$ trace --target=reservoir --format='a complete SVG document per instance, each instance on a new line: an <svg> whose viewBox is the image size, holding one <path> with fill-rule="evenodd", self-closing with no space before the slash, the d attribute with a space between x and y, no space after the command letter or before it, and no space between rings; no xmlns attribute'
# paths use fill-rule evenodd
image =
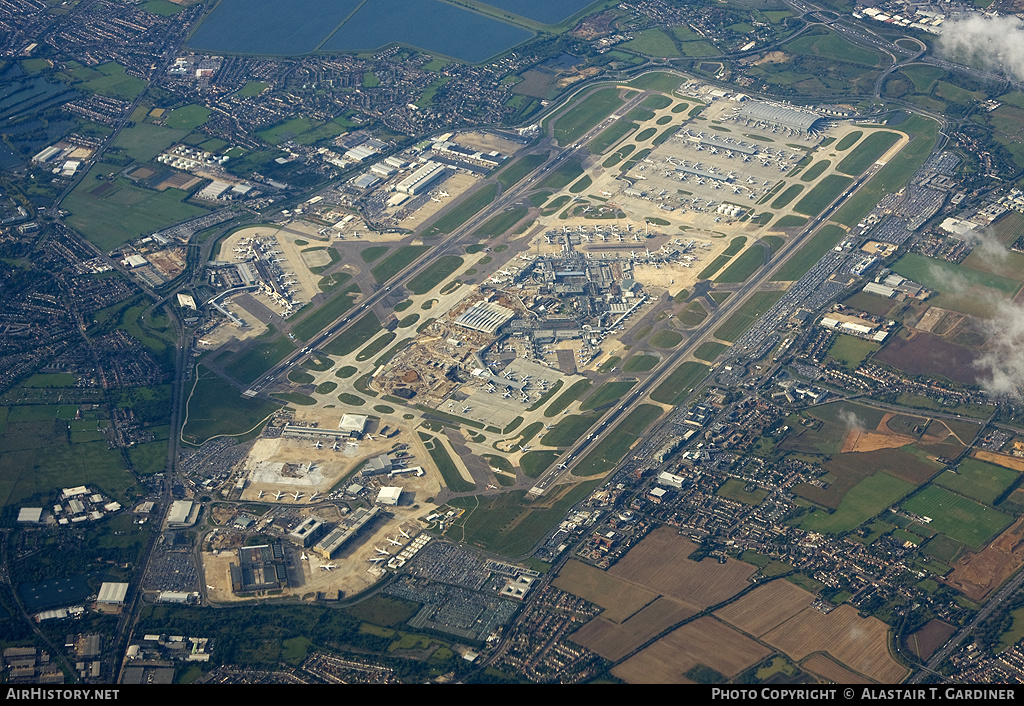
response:
<svg viewBox="0 0 1024 706"><path fill-rule="evenodd" d="M334 33L322 47L323 51L354 51L378 48L393 42L397 42L471 63L481 62L533 37L533 32L436 0L368 0L353 16Z"/></svg>
<svg viewBox="0 0 1024 706"><path fill-rule="evenodd" d="M188 42L191 49L204 52L286 56L307 54L315 51L338 52L372 51L393 43L403 44L470 63L482 62L533 37L534 33L524 28L439 0L221 0L200 25ZM557 24L592 4L594 0L488 0L486 5L546 24Z"/></svg>

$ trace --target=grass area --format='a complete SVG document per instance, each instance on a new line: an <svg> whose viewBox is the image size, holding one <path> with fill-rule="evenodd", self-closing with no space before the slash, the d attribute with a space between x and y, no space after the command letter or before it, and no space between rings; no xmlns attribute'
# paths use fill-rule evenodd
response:
<svg viewBox="0 0 1024 706"><path fill-rule="evenodd" d="M566 187L583 173L583 167L581 159L576 158L571 158L561 164L551 172L538 184L538 188L556 191Z"/></svg>
<svg viewBox="0 0 1024 706"><path fill-rule="evenodd" d="M614 381L605 383L600 387L580 405L580 409L585 411L595 409L600 409L613 403L619 399L635 385L636 381Z"/></svg>
<svg viewBox="0 0 1024 706"><path fill-rule="evenodd" d="M497 175L497 179L502 186L505 192L546 161L550 154L549 152L544 152L539 154L527 155L516 160L500 171Z"/></svg>
<svg viewBox="0 0 1024 706"><path fill-rule="evenodd" d="M530 212L527 206L512 206L489 219L480 229L477 233L477 236L482 237L493 238L503 234Z"/></svg>
<svg viewBox="0 0 1024 706"><path fill-rule="evenodd" d="M660 384L651 394L651 399L657 402L670 405L679 405L692 391L694 386L708 374L711 368L706 365L692 361L687 361L678 366L665 381Z"/></svg>
<svg viewBox="0 0 1024 706"><path fill-rule="evenodd" d="M296 348L295 344L287 337L282 334L271 337L272 332L268 332L267 338L261 337L257 338L241 353L237 357L224 367L225 372L240 382L247 384L251 383L257 379Z"/></svg>
<svg viewBox="0 0 1024 706"><path fill-rule="evenodd" d="M74 70L73 74L75 78L83 80L83 84L77 84L76 88L82 88L89 92L126 101L132 101L148 86L146 81L126 74L124 67L113 61L93 68L80 67Z"/></svg>
<svg viewBox="0 0 1024 706"><path fill-rule="evenodd" d="M810 182L818 178L831 164L831 160L818 160L800 175L801 181Z"/></svg>
<svg viewBox="0 0 1024 706"><path fill-rule="evenodd" d="M378 283L384 283L403 270L430 248L425 245L415 246L411 245L401 247L386 258L370 271Z"/></svg>
<svg viewBox="0 0 1024 706"><path fill-rule="evenodd" d="M829 356L850 370L856 369L868 356L880 348L877 343L841 333L828 351Z"/></svg>
<svg viewBox="0 0 1024 706"><path fill-rule="evenodd" d="M166 118L166 125L171 128L190 131L195 129L204 124L212 116L212 111L200 105L193 104L174 109Z"/></svg>
<svg viewBox="0 0 1024 706"><path fill-rule="evenodd" d="M661 408L655 405L644 404L639 406L592 450L587 454L573 470L573 476L586 477L602 474L613 469L642 437L643 431L662 414Z"/></svg>
<svg viewBox="0 0 1024 706"><path fill-rule="evenodd" d="M804 185L800 184L792 184L784 191L772 202L771 207L772 208L777 210L785 207L804 190Z"/></svg>
<svg viewBox="0 0 1024 706"><path fill-rule="evenodd" d="M631 356L622 367L623 372L646 372L651 370L659 363L659 357L654 355L644 354Z"/></svg>
<svg viewBox="0 0 1024 706"><path fill-rule="evenodd" d="M351 354L367 342L374 335L381 331L381 324L376 315L371 310L348 328L343 335L334 339L323 347L323 353L334 356L345 356ZM344 369L340 369L336 374L340 376Z"/></svg>
<svg viewBox="0 0 1024 706"><path fill-rule="evenodd" d="M244 86L233 94L233 95L244 98L257 96L270 86L268 84L261 81L248 81Z"/></svg>
<svg viewBox="0 0 1024 706"><path fill-rule="evenodd" d="M183 202L189 194L177 189L168 189L162 192L152 191L134 186L128 179L96 179L120 168L100 163L95 165L75 189L60 205L71 213L66 222L78 230L91 242L104 251L112 250L131 240L162 229L171 225L206 213L205 209Z"/></svg>
<svg viewBox="0 0 1024 706"><path fill-rule="evenodd" d="M520 467L526 477L533 478L539 478L542 473L547 470L550 466L558 457L558 453L554 451L530 451L520 457Z"/></svg>
<svg viewBox="0 0 1024 706"><path fill-rule="evenodd" d="M766 252L763 247L755 243L738 257L714 280L718 283L739 283L745 281L765 263Z"/></svg>
<svg viewBox="0 0 1024 706"><path fill-rule="evenodd" d="M369 263L374 262L385 254L389 248L388 246L372 246L364 249L360 252L360 257L364 263Z"/></svg>
<svg viewBox="0 0 1024 706"><path fill-rule="evenodd" d="M281 406L258 399L242 397L238 390L221 378L199 365L196 372L196 383L187 404L187 418L182 430L182 438L191 443L198 445L213 437L221 435L241 435L249 431Z"/></svg>
<svg viewBox="0 0 1024 706"><path fill-rule="evenodd" d="M1020 475L1016 471L972 458L965 458L955 471L946 471L935 479L933 483L991 506Z"/></svg>
<svg viewBox="0 0 1024 706"><path fill-rule="evenodd" d="M792 209L797 212L809 216L815 216L819 214L851 184L853 180L847 177L837 174L832 174L825 177L813 187L811 191L798 201Z"/></svg>
<svg viewBox="0 0 1024 706"><path fill-rule="evenodd" d="M767 292L755 292L740 311L734 313L718 328L714 332L714 337L720 340L733 343L741 337L753 324L759 318L781 299L785 292L773 291Z"/></svg>
<svg viewBox="0 0 1024 706"><path fill-rule="evenodd" d="M427 293L442 282L464 264L463 257L448 255L438 259L422 272L416 276L407 283L407 288L415 294L420 295Z"/></svg>
<svg viewBox="0 0 1024 706"><path fill-rule="evenodd" d="M292 331L298 339L306 341L312 338L352 308L360 292L358 286L354 285L337 294L316 309L292 327Z"/></svg>
<svg viewBox="0 0 1024 706"><path fill-rule="evenodd" d="M588 144L588 149L595 155L603 154L613 145L630 134L637 129L638 125L631 121L623 119L615 122L603 131Z"/></svg>
<svg viewBox="0 0 1024 706"><path fill-rule="evenodd" d="M795 54L802 54L821 57L842 62L849 62L874 67L881 66L883 62L881 53L853 44L832 31L815 29L783 45L785 50Z"/></svg>
<svg viewBox="0 0 1024 706"><path fill-rule="evenodd" d="M874 517L891 505L897 502L915 488L912 484L889 475L883 472L878 472L860 481L844 495L836 510L830 513L823 510L816 510L804 518L799 527L805 530L832 534L848 532Z"/></svg>
<svg viewBox="0 0 1024 706"><path fill-rule="evenodd" d="M554 138L563 146L576 141L618 108L622 106L624 102L619 96L619 88L610 87L601 89L596 91L572 108L558 116L554 124Z"/></svg>
<svg viewBox="0 0 1024 706"><path fill-rule="evenodd" d="M382 351L396 338L396 334L389 331L384 333L366 345L356 356L356 361L361 362L370 359Z"/></svg>
<svg viewBox="0 0 1024 706"><path fill-rule="evenodd" d="M862 131L857 130L849 133L842 138L836 145L835 150L838 151L845 151L854 145L863 135Z"/></svg>
<svg viewBox="0 0 1024 706"><path fill-rule="evenodd" d="M444 446L435 437L430 437L424 441L428 452L442 476L447 487L454 492L467 492L476 488L475 484L464 479Z"/></svg>
<svg viewBox="0 0 1024 706"><path fill-rule="evenodd" d="M725 344L713 341L707 341L699 346L694 352L694 357L709 362L713 362L722 353L729 348Z"/></svg>
<svg viewBox="0 0 1024 706"><path fill-rule="evenodd" d="M493 201L499 185L492 183L483 186L438 219L433 224L423 235L426 238L432 237L442 234L449 234L455 230Z"/></svg>
<svg viewBox="0 0 1024 706"><path fill-rule="evenodd" d="M652 336L649 343L658 348L669 349L679 345L683 338L683 334L673 330L667 329L661 329Z"/></svg>
<svg viewBox="0 0 1024 706"><path fill-rule="evenodd" d="M840 172L855 177L860 175L877 160L900 139L900 135L894 132L883 131L873 133L866 138L836 166L836 170Z"/></svg>
<svg viewBox="0 0 1024 706"><path fill-rule="evenodd" d="M570 486L558 486L538 499L534 499L523 490L510 491L492 499L463 498L452 501L449 505L466 510L464 514L447 532L448 537L457 541L462 541L508 557L517 557L525 554L557 524L571 507L586 497L596 485L597 480Z"/></svg>
<svg viewBox="0 0 1024 706"><path fill-rule="evenodd" d="M721 497L750 505L758 505L768 496L768 491L756 487L748 491L746 488L747 484L743 481L737 478L729 478L715 493Z"/></svg>
<svg viewBox="0 0 1024 706"><path fill-rule="evenodd" d="M809 240L804 242L797 253L792 256L778 271L772 279L776 281L794 281L798 280L831 249L845 237L846 231L832 223L823 227Z"/></svg>
<svg viewBox="0 0 1024 706"><path fill-rule="evenodd" d="M544 411L544 416L548 418L554 417L563 412L571 404L583 394L592 385L589 380L583 379L577 381L564 392L559 395Z"/></svg>
<svg viewBox="0 0 1024 706"><path fill-rule="evenodd" d="M1020 281L981 271L914 253L908 253L892 265L893 271L939 293L931 302L936 306L953 309L968 314L985 317L992 314L996 301L1012 298L1021 287Z"/></svg>
<svg viewBox="0 0 1024 706"><path fill-rule="evenodd" d="M1013 520L1012 516L985 506L935 485L929 485L902 504L904 509L917 514L932 518L932 522L927 527L976 550L981 548L996 534L1001 531Z"/></svg>

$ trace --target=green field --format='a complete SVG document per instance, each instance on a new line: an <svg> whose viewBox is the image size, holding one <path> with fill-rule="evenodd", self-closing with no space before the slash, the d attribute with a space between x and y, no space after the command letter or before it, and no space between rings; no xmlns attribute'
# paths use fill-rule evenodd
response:
<svg viewBox="0 0 1024 706"><path fill-rule="evenodd" d="M848 335L840 334L829 350L828 355L848 369L856 369L868 356L879 348L880 344Z"/></svg>
<svg viewBox="0 0 1024 706"><path fill-rule="evenodd" d="M877 472L861 481L845 493L836 510L831 513L821 510L816 510L804 518L799 526L805 530L832 534L848 532L874 517L914 489L913 485L882 472Z"/></svg>
<svg viewBox="0 0 1024 706"><path fill-rule="evenodd" d="M613 403L619 399L635 385L635 381L617 381L605 383L599 388L580 405L580 409L584 411L589 410L602 408Z"/></svg>
<svg viewBox="0 0 1024 706"><path fill-rule="evenodd" d="M818 160L800 175L800 179L805 182L811 182L818 178L831 165L831 161L826 159L827 160Z"/></svg>
<svg viewBox="0 0 1024 706"><path fill-rule="evenodd" d="M538 184L538 188L556 191L561 189L567 186L583 173L583 168L581 160L577 158L572 158L562 163L551 172Z"/></svg>
<svg viewBox="0 0 1024 706"><path fill-rule="evenodd" d="M249 384L257 379L296 348L295 344L284 335L279 335L274 338L257 338L241 353L237 357L224 367L225 372L243 384ZM270 336L270 332L263 336Z"/></svg>
<svg viewBox="0 0 1024 706"><path fill-rule="evenodd" d="M662 414L661 408L655 405L644 404L639 406L607 436L583 458L573 470L573 476L587 477L604 473L613 469L642 437L644 430Z"/></svg>
<svg viewBox="0 0 1024 706"><path fill-rule="evenodd" d="M559 486L551 490L538 501L527 497L525 490L516 490L501 494L496 498L461 498L448 503L454 507L462 508L466 511L452 526L445 535L451 539L468 543L510 557L518 557L527 553L556 524L560 521L568 510L587 496L596 485L597 480L572 486Z"/></svg>
<svg viewBox="0 0 1024 706"><path fill-rule="evenodd" d="M254 428L281 406L254 398L245 398L232 385L203 367L197 366L195 386L188 397L187 408L187 417L182 430L182 438L190 443L200 444L217 435L242 435Z"/></svg>
<svg viewBox="0 0 1024 706"><path fill-rule="evenodd" d="M313 337L350 309L353 305L360 292L357 286L353 285L344 291L337 294L319 307L292 327L292 331L300 340L307 341Z"/></svg>
<svg viewBox="0 0 1024 706"><path fill-rule="evenodd" d="M883 60L882 55L872 50L850 43L831 31L815 29L783 45L784 49L795 54L803 54L822 57L843 62L850 62L873 67L882 65Z"/></svg>
<svg viewBox="0 0 1024 706"><path fill-rule="evenodd" d="M213 112L201 105L188 105L174 110L166 117L166 125L170 128L189 131L196 129L207 121Z"/></svg>
<svg viewBox="0 0 1024 706"><path fill-rule="evenodd" d="M726 345L715 341L707 341L699 346L693 353L694 357L708 362L712 362L723 352L729 348Z"/></svg>
<svg viewBox="0 0 1024 706"><path fill-rule="evenodd" d="M811 239L804 242L799 249L777 272L772 278L773 281L794 281L798 280L831 249L845 237L846 231L832 223L821 228Z"/></svg>
<svg viewBox="0 0 1024 706"><path fill-rule="evenodd" d="M159 192L135 187L128 179L117 178L112 182L96 180L95 174L104 172L104 165L97 164L61 205L72 214L67 219L67 223L78 230L91 242L104 251L112 250L131 240L162 229L179 222L205 214L207 210L184 202L188 194L175 188Z"/></svg>
<svg viewBox="0 0 1024 706"><path fill-rule="evenodd" d="M669 349L679 345L683 338L683 334L673 330L667 329L661 329L654 334L650 340L650 344L658 348Z"/></svg>
<svg viewBox="0 0 1024 706"><path fill-rule="evenodd" d="M844 136L835 146L835 151L845 151L854 145L863 135L863 131L853 131Z"/></svg>
<svg viewBox="0 0 1024 706"><path fill-rule="evenodd" d="M760 317L780 300L785 292L771 291L769 292L755 292L750 298L742 309L734 313L718 328L714 332L714 337L722 341L733 343L743 335L753 324Z"/></svg>
<svg viewBox="0 0 1024 706"><path fill-rule="evenodd" d="M832 174L825 177L813 187L811 191L798 201L792 209L797 212L809 216L816 216L823 210L847 188L854 180L837 174Z"/></svg>
<svg viewBox="0 0 1024 706"><path fill-rule="evenodd" d="M758 505L767 497L768 491L758 488L749 492L745 489L746 483L738 478L730 478L719 488L716 494L722 497L749 505Z"/></svg>
<svg viewBox="0 0 1024 706"><path fill-rule="evenodd" d="M420 295L427 293L451 275L465 263L462 257L449 255L438 259L407 283L407 288L415 294Z"/></svg>
<svg viewBox="0 0 1024 706"><path fill-rule="evenodd" d="M739 283L745 281L765 263L766 253L764 248L756 242L738 257L714 280L718 283Z"/></svg>
<svg viewBox="0 0 1024 706"><path fill-rule="evenodd" d="M992 315L997 301L1011 299L1021 287L1020 281L980 271L945 261L909 252L892 265L893 271L939 293L930 301L936 306L953 309L971 315L986 317Z"/></svg>
<svg viewBox="0 0 1024 706"><path fill-rule="evenodd" d="M957 468L956 472L946 471L934 480L936 484L989 505L993 504L1020 475L1017 471L966 457Z"/></svg>
<svg viewBox="0 0 1024 706"><path fill-rule="evenodd" d="M539 154L527 155L513 162L503 169L497 174L497 178L502 187L506 191L521 180L528 174L533 171L546 161L550 153L544 152Z"/></svg>
<svg viewBox="0 0 1024 706"><path fill-rule="evenodd" d="M431 246L421 245L416 246L411 245L401 247L391 254L372 269L371 273L378 283L383 283L390 279L408 266L427 250Z"/></svg>
<svg viewBox="0 0 1024 706"><path fill-rule="evenodd" d="M436 438L428 436L424 441L429 454L443 477L446 487L455 492L467 492L476 488L475 484L464 479L445 448Z"/></svg>
<svg viewBox="0 0 1024 706"><path fill-rule="evenodd" d="M670 405L678 405L689 395L695 385L710 372L710 367L701 363L687 361L678 366L651 394L651 399L657 402Z"/></svg>
<svg viewBox="0 0 1024 706"><path fill-rule="evenodd" d="M563 146L576 141L618 108L625 102L619 97L620 89L612 87L598 90L585 99L574 107L558 116L554 124L554 137Z"/></svg>
<svg viewBox="0 0 1024 706"><path fill-rule="evenodd" d="M651 370L659 363L659 359L656 355L643 354L630 357L622 367L623 372L646 372Z"/></svg>
<svg viewBox="0 0 1024 706"><path fill-rule="evenodd" d="M615 122L603 131L588 144L588 149L594 154L602 154L606 151L613 145L637 129L637 124L628 120L623 119Z"/></svg>
<svg viewBox="0 0 1024 706"><path fill-rule="evenodd" d="M334 356L345 356L352 353L381 331L381 324L376 315L371 311L352 324L343 334L335 338L322 348L324 353ZM338 371L339 376L343 369Z"/></svg>
<svg viewBox="0 0 1024 706"><path fill-rule="evenodd" d="M477 233L478 237L494 238L504 233L530 212L527 206L512 206L491 218L482 226Z"/></svg>
<svg viewBox="0 0 1024 706"><path fill-rule="evenodd" d="M772 202L771 207L772 208L777 210L785 207L804 190L804 185L800 184L792 184L784 191Z"/></svg>
<svg viewBox="0 0 1024 706"><path fill-rule="evenodd" d="M423 233L424 237L431 237L442 234L449 234L455 230L493 201L499 185L492 183L485 185L473 193L467 198L435 221L428 230Z"/></svg>
<svg viewBox="0 0 1024 706"><path fill-rule="evenodd" d="M544 416L550 418L562 413L571 404L583 394L592 385L589 380L583 379L577 381L564 392L559 395L544 411Z"/></svg>
<svg viewBox="0 0 1024 706"><path fill-rule="evenodd" d="M966 498L934 485L929 485L901 505L904 509L919 515L932 518L927 527L976 550L981 548L995 535L1012 522L1012 516L985 506Z"/></svg>
<svg viewBox="0 0 1024 706"><path fill-rule="evenodd" d="M883 131L885 132L874 132L865 139L837 165L836 170L851 176L859 176L900 139L900 135L893 132Z"/></svg>
<svg viewBox="0 0 1024 706"><path fill-rule="evenodd" d="M73 70L73 77L85 81L78 86L90 92L105 96L127 101L133 101L146 87L148 82L126 74L124 67L114 61L93 68L81 67Z"/></svg>

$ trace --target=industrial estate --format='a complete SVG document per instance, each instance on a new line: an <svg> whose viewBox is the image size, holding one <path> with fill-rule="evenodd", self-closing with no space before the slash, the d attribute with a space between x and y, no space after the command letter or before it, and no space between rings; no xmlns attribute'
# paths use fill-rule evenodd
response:
<svg viewBox="0 0 1024 706"><path fill-rule="evenodd" d="M1020 682L1024 677L1024 366L1020 353L1024 270L1024 79L1009 62L959 51L962 42L1024 41L1017 3L894 3L503 0L327 3L149 0L140 3L11 1L0 24L0 501L0 678L9 684L318 683L655 683L802 685Z"/></svg>

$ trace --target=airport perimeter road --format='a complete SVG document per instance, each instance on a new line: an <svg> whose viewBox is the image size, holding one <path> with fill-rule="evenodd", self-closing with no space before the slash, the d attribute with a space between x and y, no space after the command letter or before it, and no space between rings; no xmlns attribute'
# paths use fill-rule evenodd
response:
<svg viewBox="0 0 1024 706"><path fill-rule="evenodd" d="M493 216L522 199L522 195L546 176L572 157L589 155L586 144L606 127L611 118L607 118L568 148L551 147L554 153L547 161L528 177L524 178L463 224L434 245L430 252L393 277L357 306L339 318L306 343L301 349L294 351L252 383L247 391L251 396L258 394L265 396L264 390L304 358L307 353L327 344L342 333L365 313L390 294L391 290L404 284L429 267L440 257L449 254L449 249L464 237L471 234ZM641 91L614 112L619 114L636 106L648 95L646 91Z"/></svg>
<svg viewBox="0 0 1024 706"><path fill-rule="evenodd" d="M881 169L882 165L876 162L817 216L812 219L804 230L780 250L779 257L737 289L736 294L730 297L713 312L709 316L672 355L665 360L656 373L641 383L608 411L597 423L596 429L576 442L558 459L558 463L546 471L529 491L531 495L540 496L574 468L592 445L601 441L612 431L619 420L642 403L654 389L668 378L681 361L712 336L712 332L728 317L746 305L752 295L756 292L787 262L799 251L801 245L818 233L835 211L862 186ZM711 375L717 369L712 368Z"/></svg>

